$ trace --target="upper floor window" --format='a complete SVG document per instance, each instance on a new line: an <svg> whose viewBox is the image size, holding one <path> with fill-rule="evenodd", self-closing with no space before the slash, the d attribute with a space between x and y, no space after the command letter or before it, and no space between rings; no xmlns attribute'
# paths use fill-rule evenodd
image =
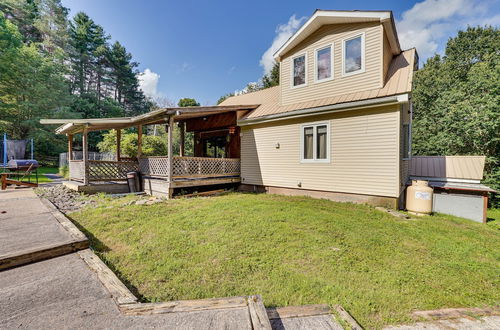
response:
<svg viewBox="0 0 500 330"><path fill-rule="evenodd" d="M292 69L293 79L292 84L293 82L293 87L301 86L306 84L306 56L307 55L303 54L292 59Z"/></svg>
<svg viewBox="0 0 500 330"><path fill-rule="evenodd" d="M316 50L315 67L316 81L321 81L328 80L333 78L333 45L330 45Z"/></svg>
<svg viewBox="0 0 500 330"><path fill-rule="evenodd" d="M343 74L348 75L357 73L364 72L364 33L344 40L343 43Z"/></svg>
<svg viewBox="0 0 500 330"><path fill-rule="evenodd" d="M323 123L318 123L303 125L301 127L301 162L329 162L330 156L329 145L330 147L329 137L330 135L329 122L321 122Z"/></svg>

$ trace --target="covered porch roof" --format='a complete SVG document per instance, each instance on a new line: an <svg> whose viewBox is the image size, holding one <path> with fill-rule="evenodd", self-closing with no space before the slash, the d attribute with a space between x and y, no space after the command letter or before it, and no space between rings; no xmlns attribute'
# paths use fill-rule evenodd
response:
<svg viewBox="0 0 500 330"><path fill-rule="evenodd" d="M90 131L114 129L120 129L132 127L140 125L163 124L168 123L171 117L175 121L181 121L193 118L205 117L207 116L229 112L251 110L255 109L260 105L238 105L216 106L180 107L163 108L133 117L102 118L90 119L41 119L39 123L49 125L61 125L56 129L56 133L61 134L74 134L81 133L85 130Z"/></svg>

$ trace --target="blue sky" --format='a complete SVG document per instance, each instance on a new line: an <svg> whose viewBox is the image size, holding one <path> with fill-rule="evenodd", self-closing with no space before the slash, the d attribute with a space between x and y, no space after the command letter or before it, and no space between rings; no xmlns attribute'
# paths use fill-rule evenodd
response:
<svg viewBox="0 0 500 330"><path fill-rule="evenodd" d="M113 39L121 42L140 64L139 69L143 73L141 83L145 93L155 98L167 99L174 102L183 97L193 97L204 105L214 104L221 95L241 89L249 82L258 80L271 63L271 55L316 9L361 10L393 10L396 19L398 32L403 48L416 47L422 59L442 50L448 38L467 25L487 24L500 25L500 0L435 0L413 1L298 1L294 0L280 1L217 1L105 0L62 0L63 4L70 9L70 16L83 10L110 34Z"/></svg>

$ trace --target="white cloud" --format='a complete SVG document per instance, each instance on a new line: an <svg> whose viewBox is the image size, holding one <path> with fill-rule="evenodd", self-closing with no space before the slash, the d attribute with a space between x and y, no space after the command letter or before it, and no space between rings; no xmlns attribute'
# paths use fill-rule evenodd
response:
<svg viewBox="0 0 500 330"><path fill-rule="evenodd" d="M158 92L158 84L160 75L154 72L148 68L138 75L139 84L139 88L143 91L145 95L151 98L155 98L161 96L161 93Z"/></svg>
<svg viewBox="0 0 500 330"><path fill-rule="evenodd" d="M400 21L397 21L397 27L402 49L416 47L421 59L424 60L435 53L443 50L446 40L457 32L457 30L465 28L468 25L487 24L497 24L500 19L498 12L492 12L495 1L483 0L469 1L471 0L425 0L425 1L417 3L410 9L404 12Z"/></svg>
<svg viewBox="0 0 500 330"><path fill-rule="evenodd" d="M307 17L296 18L295 14L291 16L286 24L279 25L276 29L276 35L271 45L262 56L260 63L264 70L265 75L272 70L274 62L273 54L288 40L301 25L306 18Z"/></svg>

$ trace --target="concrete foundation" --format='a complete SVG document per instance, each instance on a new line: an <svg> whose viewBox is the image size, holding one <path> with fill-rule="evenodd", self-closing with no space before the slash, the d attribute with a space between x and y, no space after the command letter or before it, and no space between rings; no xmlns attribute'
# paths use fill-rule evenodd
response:
<svg viewBox="0 0 500 330"><path fill-rule="evenodd" d="M390 197L376 196L335 192L313 190L267 186L242 184L238 187L240 191L254 192L294 196L307 196L315 198L332 200L338 202L346 202L366 204L376 206L380 206L388 208L397 209L398 205L399 199L395 197Z"/></svg>
<svg viewBox="0 0 500 330"><path fill-rule="evenodd" d="M102 192L115 194L118 193L129 193L129 188L127 184L122 182L97 183L93 183L88 185L84 185L83 183L74 181L64 181L63 185L73 190L90 194Z"/></svg>

